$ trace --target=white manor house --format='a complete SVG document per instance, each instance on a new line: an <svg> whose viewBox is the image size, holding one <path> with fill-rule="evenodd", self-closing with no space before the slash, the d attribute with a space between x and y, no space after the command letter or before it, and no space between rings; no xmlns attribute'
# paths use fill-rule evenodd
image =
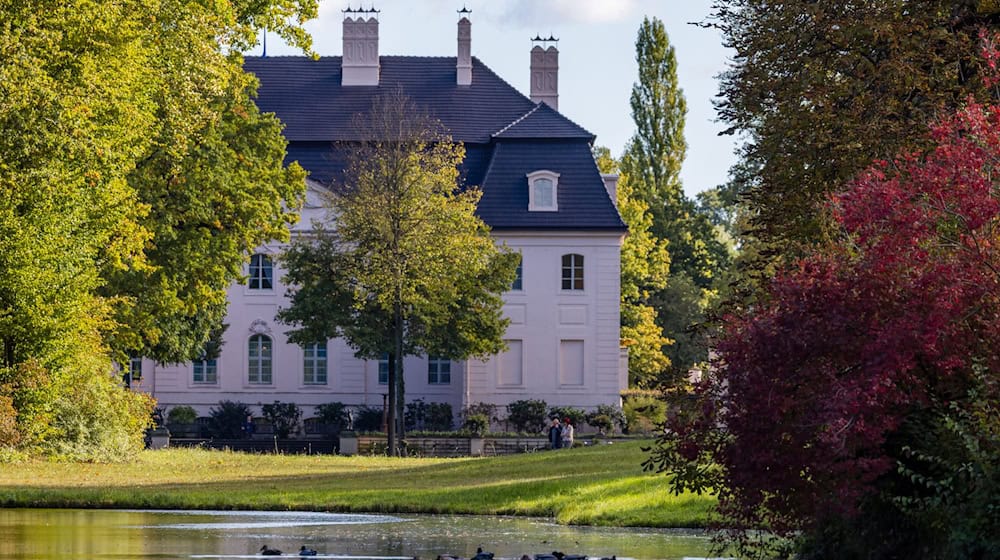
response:
<svg viewBox="0 0 1000 560"><path fill-rule="evenodd" d="M247 57L244 67L260 80L258 104L263 112L274 112L286 126L288 162L297 161L310 173L305 207L292 235L306 231L323 212L320 195L343 170L343 158L335 156L334 142L352 141L351 117L368 111L373 95L397 88L443 123L454 140L464 142L466 157L461 171L465 185L479 185L484 192L477 213L491 228L495 238L523 255L517 279L504 297L504 312L511 322L505 336L508 351L485 360L449 361L430 356L408 357L404 364L406 399L450 404L456 414L468 404L491 403L502 407L520 399L542 399L552 406L574 406L590 410L600 404L620 405L620 392L627 387L627 352L620 346L620 248L627 230L614 204L617 176L601 175L590 151L596 137L558 112L558 52L555 46L535 44L530 52L531 92L526 98L471 54L471 23L464 12L458 23L457 57L379 56L378 23L373 12L347 12L343 24L343 57ZM302 408L304 418L312 417L316 405L338 401L347 405L381 407L387 390L387 362L359 360L343 339L301 347L286 341L288 326L275 321L277 311L288 304L282 270L276 258L284 248L278 243L260 247L250 260L245 283L231 285L224 343L217 358L182 364L159 364L149 360L133 360L133 388L151 393L164 408L190 404L203 417L222 400L245 402L259 415L261 403L294 402Z"/></svg>

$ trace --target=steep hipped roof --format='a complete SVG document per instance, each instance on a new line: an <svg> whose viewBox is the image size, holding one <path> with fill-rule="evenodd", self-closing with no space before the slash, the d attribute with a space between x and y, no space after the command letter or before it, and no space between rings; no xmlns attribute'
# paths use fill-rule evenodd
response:
<svg viewBox="0 0 1000 560"><path fill-rule="evenodd" d="M544 103L539 103L531 110L493 135L494 138L507 139L585 139L592 143L595 136Z"/></svg>
<svg viewBox="0 0 1000 560"><path fill-rule="evenodd" d="M625 226L608 196L589 149L595 136L545 104L535 104L473 57L472 85L457 85L455 57L421 57L381 56L378 86L341 86L341 57L328 57L316 60L304 57L246 57L245 68L260 80L257 104L263 112L274 112L285 125L284 134L289 141L287 161L299 161L315 181L328 185L342 180L346 160L334 150L333 143L359 140L351 124L355 115L369 112L374 94L400 87L412 101L441 121L454 140L464 142L467 154L462 168L464 184L480 186L484 193L477 212L493 229L556 229L625 231ZM527 174L543 168L559 173L558 212L527 212Z"/></svg>
<svg viewBox="0 0 1000 560"><path fill-rule="evenodd" d="M493 157L485 178L482 198L478 210L480 217L495 229L527 229L624 230L624 225L603 184L588 143L580 141L558 142L537 140L516 142L499 142L494 149ZM559 174L557 190L557 212L528 211L528 189L527 174L539 170L548 170Z"/></svg>
<svg viewBox="0 0 1000 560"><path fill-rule="evenodd" d="M456 59L452 57L421 57L381 56L378 86L341 86L341 57L326 57L316 60L305 57L246 57L244 66L246 70L256 75L260 81L258 105L263 112L275 112L286 125L285 134L289 141L312 141L355 140L348 125L355 114L368 112L374 94L400 87L411 98L443 123L455 140L466 142L487 143L492 134L503 129L535 108L535 104L495 74L477 59L473 57L473 78L470 86L459 86L456 82Z"/></svg>

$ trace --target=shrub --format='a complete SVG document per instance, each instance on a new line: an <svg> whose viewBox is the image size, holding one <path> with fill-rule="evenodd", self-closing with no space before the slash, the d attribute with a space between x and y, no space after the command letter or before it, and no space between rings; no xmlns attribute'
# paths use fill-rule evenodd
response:
<svg viewBox="0 0 1000 560"><path fill-rule="evenodd" d="M382 430L383 413L382 409L367 406L358 407L354 422L354 427L356 431L367 432L373 432Z"/></svg>
<svg viewBox="0 0 1000 560"><path fill-rule="evenodd" d="M190 406L180 405L170 409L167 416L167 420L168 424L191 424L195 423L197 416L195 409Z"/></svg>
<svg viewBox="0 0 1000 560"><path fill-rule="evenodd" d="M291 433L297 431L302 414L301 409L294 403L283 403L276 401L272 404L266 404L262 406L262 415L272 426L276 436L283 439L288 438Z"/></svg>
<svg viewBox="0 0 1000 560"><path fill-rule="evenodd" d="M427 403L422 399L417 399L405 405L404 424L407 430L448 431L453 429L454 422L452 408L449 403Z"/></svg>
<svg viewBox="0 0 1000 560"><path fill-rule="evenodd" d="M590 426L597 429L600 434L604 435L613 432L614 428L614 423L611 418L611 417L605 414L595 414L588 417L587 422Z"/></svg>
<svg viewBox="0 0 1000 560"><path fill-rule="evenodd" d="M461 413L462 418L467 420L470 416L477 415L482 415L487 419L488 425L487 427L493 423L497 423L501 420L498 415L498 409L497 405L489 403L474 403L464 407Z"/></svg>
<svg viewBox="0 0 1000 560"><path fill-rule="evenodd" d="M52 436L44 444L44 450L56 457L76 461L116 462L129 460L144 448L145 431L152 425L153 399L146 394L133 392L120 386L116 376L89 372L85 370L68 372L63 389L53 403Z"/></svg>
<svg viewBox="0 0 1000 560"><path fill-rule="evenodd" d="M0 395L0 448L12 448L18 444L20 440L20 433L17 426L16 417L16 411L13 406L13 399L6 396Z"/></svg>
<svg viewBox="0 0 1000 560"><path fill-rule="evenodd" d="M596 410L590 413L586 417L586 422L591 426L599 430L601 434L613 433L617 429L623 429L625 425L625 418L622 412L618 407L610 405L599 405Z"/></svg>
<svg viewBox="0 0 1000 560"><path fill-rule="evenodd" d="M549 409L549 418L559 418L561 423L566 418L570 419L571 423L574 427L578 427L584 423L586 416L585 412L581 409L573 407L563 406L556 406Z"/></svg>
<svg viewBox="0 0 1000 560"><path fill-rule="evenodd" d="M537 400L529 399L514 401L507 405L507 423L517 431L529 433L536 433L540 432L545 428L546 422L546 414L547 404L542 400Z"/></svg>
<svg viewBox="0 0 1000 560"><path fill-rule="evenodd" d="M218 408L213 407L210 411L211 420L209 426L209 430L212 436L221 439L234 439L242 437L244 424L247 418L251 413L249 406L243 403L225 400L219 402Z"/></svg>
<svg viewBox="0 0 1000 560"><path fill-rule="evenodd" d="M342 402L332 402L319 405L316 408L316 416L319 422L333 427L335 431L342 431L348 424L348 408Z"/></svg>
<svg viewBox="0 0 1000 560"><path fill-rule="evenodd" d="M490 423L489 418L483 414L473 414L466 416L462 429L474 435L480 436L484 434L488 431Z"/></svg>
<svg viewBox="0 0 1000 560"><path fill-rule="evenodd" d="M623 409L628 433L633 434L651 434L657 427L666 421L666 403L658 398L650 397L637 397L628 400L625 404Z"/></svg>
<svg viewBox="0 0 1000 560"><path fill-rule="evenodd" d="M50 372L35 359L31 359L26 362L7 368L0 368L0 395L10 398L15 417L17 434L16 439L11 433L7 436L16 440L20 448L31 451L53 434L52 417L52 407L58 391Z"/></svg>
<svg viewBox="0 0 1000 560"><path fill-rule="evenodd" d="M620 392L623 402L627 403L629 401L634 399L655 398L662 398L664 395L664 391L657 389L645 389L633 388L631 389L627 389Z"/></svg>

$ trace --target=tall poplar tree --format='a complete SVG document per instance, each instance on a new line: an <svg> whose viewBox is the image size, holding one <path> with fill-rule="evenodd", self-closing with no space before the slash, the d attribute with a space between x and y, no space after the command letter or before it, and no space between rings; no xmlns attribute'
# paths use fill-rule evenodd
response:
<svg viewBox="0 0 1000 560"><path fill-rule="evenodd" d="M659 324L673 344L663 348L672 363L672 371L664 373L662 381L672 384L683 377L691 366L708 357L704 336L692 330L704 320L706 310L714 298L719 271L729 266L730 250L718 238L714 227L706 215L699 213L696 204L685 196L680 179L680 172L687 146L684 137L686 101L678 84L676 56L661 20L645 18L639 30L636 45L638 77L631 94L631 108L636 130L626 148L621 165L636 198L647 205L652 218L650 230L654 236L668 243L670 254L670 280L649 298L656 310Z"/></svg>

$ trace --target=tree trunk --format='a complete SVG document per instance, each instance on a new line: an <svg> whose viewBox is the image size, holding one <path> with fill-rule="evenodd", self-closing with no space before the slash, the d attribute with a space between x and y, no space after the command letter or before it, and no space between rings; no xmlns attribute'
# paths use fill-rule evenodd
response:
<svg viewBox="0 0 1000 560"><path fill-rule="evenodd" d="M403 363L403 334L404 336L402 310L400 299L401 295L396 300L394 307L394 349L396 365L395 393L396 399L393 403L395 407L394 415L398 424L395 431L397 438L396 444L394 448L394 455L400 455L402 450L403 416L404 390L403 376L404 372Z"/></svg>
<svg viewBox="0 0 1000 560"><path fill-rule="evenodd" d="M396 370L396 359L393 352L390 352L388 356L388 399L386 415L387 415L387 446L386 451L389 456L397 456L396 435L396 412L395 403L397 398L396 391L396 379L398 374Z"/></svg>

